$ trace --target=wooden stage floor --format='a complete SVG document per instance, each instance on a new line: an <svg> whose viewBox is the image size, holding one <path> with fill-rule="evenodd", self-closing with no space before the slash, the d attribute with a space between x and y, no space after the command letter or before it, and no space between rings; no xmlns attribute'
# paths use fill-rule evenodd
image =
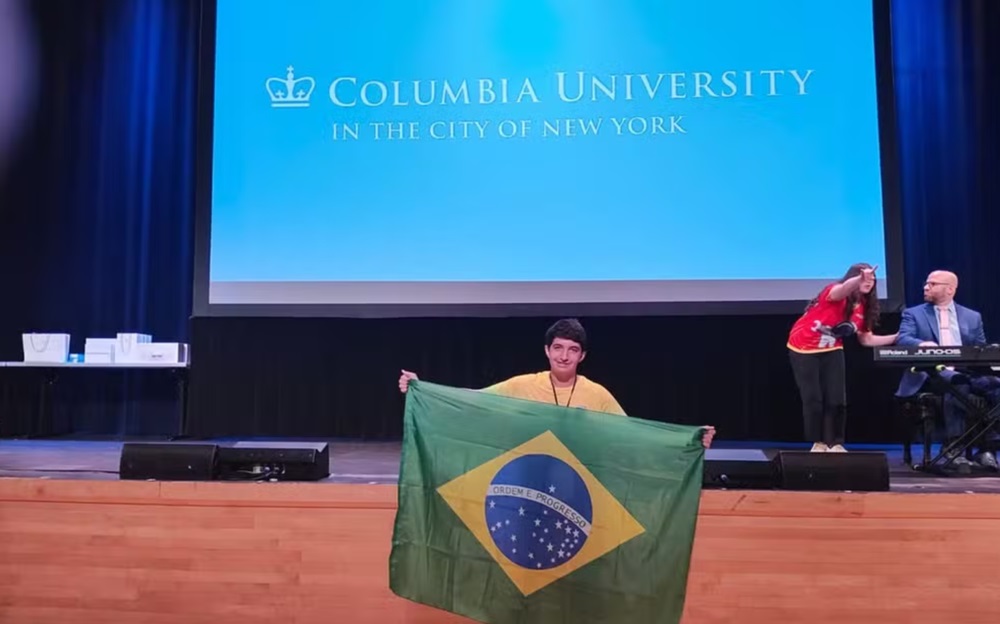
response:
<svg viewBox="0 0 1000 624"><path fill-rule="evenodd" d="M399 445L331 444L332 479L319 483L149 482L116 480L118 442L4 441L0 450L0 621L37 624L91 622L198 623L321 622L444 624L469 621L398 598L387 589L387 564L395 506L394 480ZM892 493L860 493L715 490L703 492L688 589L684 622L992 622L996 619L1000 552L1000 496L991 493L997 478L947 479L939 488L902 483L894 476Z"/></svg>

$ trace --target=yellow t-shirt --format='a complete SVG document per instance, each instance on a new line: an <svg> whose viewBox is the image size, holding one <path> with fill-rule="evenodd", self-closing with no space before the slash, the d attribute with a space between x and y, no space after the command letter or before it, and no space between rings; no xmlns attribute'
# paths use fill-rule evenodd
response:
<svg viewBox="0 0 1000 624"><path fill-rule="evenodd" d="M555 392L559 405L585 409L592 411L621 415L627 415L610 392L601 385L578 374L576 387L556 387ZM483 389L483 391L510 397L554 404L553 388L548 371L516 376Z"/></svg>

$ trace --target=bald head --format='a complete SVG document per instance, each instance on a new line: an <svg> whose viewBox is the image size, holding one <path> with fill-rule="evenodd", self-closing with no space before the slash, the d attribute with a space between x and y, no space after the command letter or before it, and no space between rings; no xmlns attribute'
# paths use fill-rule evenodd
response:
<svg viewBox="0 0 1000 624"><path fill-rule="evenodd" d="M930 273L924 286L924 295L925 301L941 306L950 304L954 299L958 284L958 278L956 274L949 271L937 270Z"/></svg>

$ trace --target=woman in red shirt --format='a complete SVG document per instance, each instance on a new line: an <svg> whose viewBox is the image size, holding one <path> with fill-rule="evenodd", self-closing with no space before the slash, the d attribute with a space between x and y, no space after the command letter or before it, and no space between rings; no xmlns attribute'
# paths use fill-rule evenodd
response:
<svg viewBox="0 0 1000 624"><path fill-rule="evenodd" d="M860 263L851 266L841 281L827 285L808 305L804 313L792 327L787 344L794 376L802 399L805 437L813 442L812 452L844 452L846 413L845 363L843 353L843 338L855 334L862 345L871 347L889 345L895 343L897 335L879 336L872 333L879 316L879 303L876 288L875 267L865 263Z"/></svg>

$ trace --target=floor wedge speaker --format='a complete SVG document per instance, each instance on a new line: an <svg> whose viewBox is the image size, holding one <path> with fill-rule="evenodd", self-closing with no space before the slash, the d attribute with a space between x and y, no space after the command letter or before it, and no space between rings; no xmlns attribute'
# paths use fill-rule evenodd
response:
<svg viewBox="0 0 1000 624"><path fill-rule="evenodd" d="M212 444L160 443L125 443L122 449L119 471L120 480L198 481L215 479L217 446Z"/></svg>
<svg viewBox="0 0 1000 624"><path fill-rule="evenodd" d="M778 475L777 466L763 451L755 449L708 449L705 456L703 474L703 488L758 489L774 489L778 487Z"/></svg>
<svg viewBox="0 0 1000 624"><path fill-rule="evenodd" d="M293 481L317 481L329 477L330 473L329 445L324 442L317 443L287 442L238 442L230 446L220 446L218 452L219 478L228 480L239 479Z"/></svg>
<svg viewBox="0 0 1000 624"><path fill-rule="evenodd" d="M889 473L888 462L885 454L876 452L816 453L805 451L781 451L775 459L780 475L780 488L788 490L836 491L889 491Z"/></svg>

